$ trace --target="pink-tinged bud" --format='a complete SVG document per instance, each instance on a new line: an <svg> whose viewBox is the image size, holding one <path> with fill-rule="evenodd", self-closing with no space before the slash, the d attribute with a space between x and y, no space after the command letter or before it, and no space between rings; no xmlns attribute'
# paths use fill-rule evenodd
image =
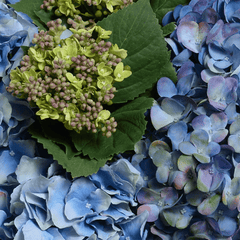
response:
<svg viewBox="0 0 240 240"><path fill-rule="evenodd" d="M110 42L106 42L106 44L104 44L108 47L111 47L112 45L112 43Z"/></svg>
<svg viewBox="0 0 240 240"><path fill-rule="evenodd" d="M28 97L27 100L29 102L32 100L31 97Z"/></svg>
<svg viewBox="0 0 240 240"><path fill-rule="evenodd" d="M66 94L63 92L61 92L59 93L60 97L62 97Z"/></svg>
<svg viewBox="0 0 240 240"><path fill-rule="evenodd" d="M53 103L52 105L54 108L58 108L58 104L57 103Z"/></svg>
<svg viewBox="0 0 240 240"><path fill-rule="evenodd" d="M71 122L70 126L71 125L73 127L77 126L76 125L76 123L75 122Z"/></svg>
<svg viewBox="0 0 240 240"><path fill-rule="evenodd" d="M107 139L108 138L112 136L112 133L111 132L107 132L106 135Z"/></svg>
<svg viewBox="0 0 240 240"><path fill-rule="evenodd" d="M104 101L109 102L110 100L109 96L104 95L106 96L104 96Z"/></svg>
<svg viewBox="0 0 240 240"><path fill-rule="evenodd" d="M117 126L117 122L113 122L112 125L112 127L116 128Z"/></svg>
<svg viewBox="0 0 240 240"><path fill-rule="evenodd" d="M77 118L80 118L81 116L78 112L76 115Z"/></svg>
<svg viewBox="0 0 240 240"><path fill-rule="evenodd" d="M51 89L53 89L57 86L53 83L49 83L51 84L49 85Z"/></svg>
<svg viewBox="0 0 240 240"><path fill-rule="evenodd" d="M87 106L87 111L91 112L89 111L91 111L91 107L89 106Z"/></svg>

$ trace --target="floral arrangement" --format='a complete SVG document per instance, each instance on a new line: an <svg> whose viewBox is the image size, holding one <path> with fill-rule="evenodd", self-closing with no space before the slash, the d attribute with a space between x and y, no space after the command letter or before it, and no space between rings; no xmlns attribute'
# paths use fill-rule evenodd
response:
<svg viewBox="0 0 240 240"><path fill-rule="evenodd" d="M0 240L40 239L125 240L185 239L238 240L240 236L239 218L240 174L240 118L239 103L240 98L239 69L239 10L240 6L238 1L215 0L167 1L162 0L112 1L99 0L95 1L27 0L1 0L0 5L0 40L1 44L0 89Z"/></svg>

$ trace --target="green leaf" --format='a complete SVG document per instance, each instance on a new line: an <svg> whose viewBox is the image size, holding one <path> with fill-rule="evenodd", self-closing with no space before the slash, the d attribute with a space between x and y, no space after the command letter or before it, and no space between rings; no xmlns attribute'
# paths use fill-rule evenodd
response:
<svg viewBox="0 0 240 240"><path fill-rule="evenodd" d="M175 30L176 26L174 22L172 22L166 25L167 26L162 27L163 35L164 37L170 34Z"/></svg>
<svg viewBox="0 0 240 240"><path fill-rule="evenodd" d="M118 124L116 133L115 131L110 138L103 137L101 132L95 133L83 131L79 134L73 131L71 133L72 140L75 146L78 151L82 151L84 155L87 155L91 158L101 159L102 158L108 158L108 157L121 152L125 152L127 150L133 150L134 146L137 141L141 140L143 134L144 134L147 122L146 123L144 114L147 109L151 108L154 99L142 97L128 103L111 114L111 117L114 117Z"/></svg>
<svg viewBox="0 0 240 240"><path fill-rule="evenodd" d="M39 31L42 30L47 30L46 26L44 25L35 13L35 11L39 11L40 10L40 6L43 4L43 0L31 0L33 1L25 0L21 0L21 1L15 4L8 4L17 11L20 12L27 14L33 21L33 23L37 25L39 27Z"/></svg>
<svg viewBox="0 0 240 240"><path fill-rule="evenodd" d="M160 23L162 22L162 19L166 13L173 10L176 6L181 4L182 5L186 5L191 1L187 0L170 0L172 1L166 0L150 0L150 3L154 12L156 13L156 17L158 18Z"/></svg>
<svg viewBox="0 0 240 240"><path fill-rule="evenodd" d="M114 44L118 44L118 47L127 50L128 57L123 60L124 65L128 65L131 67L132 75L123 81L115 83L114 84L118 91L113 99L113 103L124 103L137 97L148 89L153 88L153 84L157 82L162 77L168 77L174 81L178 80L177 79L175 71L170 61L170 51L167 50L162 31L157 19L150 5L149 1L144 0L140 0L137 2L132 4L116 13L112 14L96 24L107 30L111 30L112 34L108 40Z"/></svg>
<svg viewBox="0 0 240 240"><path fill-rule="evenodd" d="M54 160L57 160L59 164L63 166L67 170L65 171L71 172L72 177L87 176L97 172L100 167L104 166L104 165L108 159L91 159L87 156L83 156L81 153L76 150L71 141L65 128L57 121L48 119L41 121L37 121L28 129L33 138L36 138L38 142L42 144L45 149L47 149L48 153L52 155Z"/></svg>

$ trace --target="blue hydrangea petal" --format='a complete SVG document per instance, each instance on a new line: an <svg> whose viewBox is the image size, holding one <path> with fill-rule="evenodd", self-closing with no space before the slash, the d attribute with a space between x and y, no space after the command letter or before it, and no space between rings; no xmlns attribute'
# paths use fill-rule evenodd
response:
<svg viewBox="0 0 240 240"><path fill-rule="evenodd" d="M53 236L49 233L46 231L42 231L32 220L28 220L24 225L22 229L21 230L23 234L25 239L33 239L40 240L44 239L49 240L54 240Z"/></svg>
<svg viewBox="0 0 240 240"><path fill-rule="evenodd" d="M215 65L219 62L213 59L214 58L210 58L208 59L207 57L205 58L209 60L205 61L207 62L207 66L211 71L217 75L219 74L223 74L226 72L221 68L219 68Z"/></svg>
<svg viewBox="0 0 240 240"><path fill-rule="evenodd" d="M58 176L53 176L55 177L50 178L55 180L48 186L49 197L47 202L47 206L51 214L54 225L59 228L63 228L68 227L72 225L72 222L67 219L64 213L65 202L65 198L69 190L71 185L70 181L62 177Z"/></svg>
<svg viewBox="0 0 240 240"><path fill-rule="evenodd" d="M222 19L219 19L216 23L211 29L208 34L206 40L206 44L208 44L213 41L216 41L221 44L225 39L225 37L223 37L223 33L222 33L224 25L224 23Z"/></svg>
<svg viewBox="0 0 240 240"><path fill-rule="evenodd" d="M222 112L218 113L215 113L211 114L210 119L212 124L212 128L213 130L224 129L227 125L228 119L226 115Z"/></svg>
<svg viewBox="0 0 240 240"><path fill-rule="evenodd" d="M171 97L177 94L177 90L175 85L172 80L166 77L163 77L159 79L157 83L157 90L160 97Z"/></svg>
<svg viewBox="0 0 240 240"><path fill-rule="evenodd" d="M189 75L193 74L195 72L194 67L195 66L193 62L189 60L185 62L178 71L177 75L178 79L180 79Z"/></svg>
<svg viewBox="0 0 240 240"><path fill-rule="evenodd" d="M199 53L200 51L202 42L204 41L210 29L209 25L206 23L202 22L201 24L197 24L196 22L191 21L189 22L182 22L180 23L182 24L178 25L177 30L178 41L183 44L186 48L195 53Z"/></svg>
<svg viewBox="0 0 240 240"><path fill-rule="evenodd" d="M220 218L218 221L219 227L221 231L221 233L224 237L225 236L229 237L234 234L237 229L237 222L233 219L229 217L225 217L227 216Z"/></svg>
<svg viewBox="0 0 240 240"><path fill-rule="evenodd" d="M180 95L184 95L188 94L192 87L193 79L194 75L192 74L190 75L188 75L179 79L177 83L178 94Z"/></svg>
<svg viewBox="0 0 240 240"><path fill-rule="evenodd" d="M206 8L202 14L202 21L205 22L209 23L214 24L216 23L218 19L218 15L216 11L212 8L207 8L207 10Z"/></svg>
<svg viewBox="0 0 240 240"><path fill-rule="evenodd" d="M209 165L204 165L200 168L198 172L197 187L200 191L205 192L209 192L209 190L210 190L213 178L213 174L210 173L210 168L211 170L212 166L208 164Z"/></svg>
<svg viewBox="0 0 240 240"><path fill-rule="evenodd" d="M216 132L212 134L214 135L211 135L211 141L218 143L224 140L228 133L228 130L226 129L221 129L223 130L219 130Z"/></svg>
<svg viewBox="0 0 240 240"><path fill-rule="evenodd" d="M240 133L237 135L230 135L228 138L228 145L229 145L234 148L235 152L240 153L240 140L239 142L240 138L239 140L240 136L239 138Z"/></svg>
<svg viewBox="0 0 240 240"><path fill-rule="evenodd" d="M220 202L221 198L221 196L217 194L213 193L215 194L213 194L202 202L197 208L198 212L202 214L203 215L209 215L213 213L217 208Z"/></svg>
<svg viewBox="0 0 240 240"><path fill-rule="evenodd" d="M165 26L171 22L175 21L174 20L173 15L173 11L169 11L169 12L165 14L162 20L162 25Z"/></svg>
<svg viewBox="0 0 240 240"><path fill-rule="evenodd" d="M167 135L171 140L172 144L172 150L178 150L178 147L181 142L183 142L187 134L187 130L188 128L186 123L182 121L179 122L174 124L169 127Z"/></svg>
<svg viewBox="0 0 240 240"><path fill-rule="evenodd" d="M196 189L186 195L186 199L189 204L193 206L197 206L201 204L201 203L205 197L205 193L202 192Z"/></svg>
<svg viewBox="0 0 240 240"><path fill-rule="evenodd" d="M99 213L108 209L111 203L111 197L106 193L100 189L96 189L96 191L92 192L91 193L87 199L89 203L94 211Z"/></svg>
<svg viewBox="0 0 240 240"><path fill-rule="evenodd" d="M174 66L178 66L178 67L183 65L186 61L188 61L192 54L192 52L190 50L186 49L184 49L184 50L180 52L177 56L173 58L172 63Z"/></svg>
<svg viewBox="0 0 240 240"><path fill-rule="evenodd" d="M203 115L199 115L192 120L192 128L193 126L194 130L199 129L204 129L205 131L209 131L211 128L211 121L209 117L205 115L201 114Z"/></svg>
<svg viewBox="0 0 240 240"><path fill-rule="evenodd" d="M193 145L199 149L205 149L208 144L209 138L208 134L205 130L199 129L194 130L191 134L190 139L190 140Z"/></svg>
<svg viewBox="0 0 240 240"><path fill-rule="evenodd" d="M195 153L197 153L197 149L194 145L189 142L183 142L179 144L179 150L183 153L187 155L191 155Z"/></svg>
<svg viewBox="0 0 240 240"><path fill-rule="evenodd" d="M159 183L165 183L169 180L168 179L169 176L170 170L168 166L166 166L162 165L164 166L159 167L156 172L156 178Z"/></svg>
<svg viewBox="0 0 240 240"><path fill-rule="evenodd" d="M163 141L159 140L154 140L156 141L153 141L149 147L149 151L148 153L151 158L152 158L156 151L158 151L160 149L164 149L166 151L170 152L171 150L171 149L167 143Z"/></svg>
<svg viewBox="0 0 240 240"><path fill-rule="evenodd" d="M12 108L11 105L6 97L2 94L0 94L0 111L2 112L3 116L3 120L4 120L6 124L8 124L11 117L12 112Z"/></svg>
<svg viewBox="0 0 240 240"><path fill-rule="evenodd" d="M229 21L231 21L235 12L236 12L236 10L240 8L240 6L239 1L230 1L227 5L226 3L225 11L224 11L226 19Z"/></svg>
<svg viewBox="0 0 240 240"><path fill-rule="evenodd" d="M218 69L225 69L231 66L233 62L230 60L224 60L226 59L223 60L214 62L214 67L216 67Z"/></svg>
<svg viewBox="0 0 240 240"><path fill-rule="evenodd" d="M238 33L233 35L232 35L226 39L226 41L224 43L224 48L228 49L229 51L233 52L233 45L239 49L240 49L240 34Z"/></svg>
<svg viewBox="0 0 240 240"><path fill-rule="evenodd" d="M146 204L157 203L160 199L160 194L157 192L149 188L147 188L143 187L138 193L137 195L137 199L140 204Z"/></svg>
<svg viewBox="0 0 240 240"><path fill-rule="evenodd" d="M201 73L201 77L204 82L208 83L211 78L217 75L215 74L210 70L208 69L204 69Z"/></svg>
<svg viewBox="0 0 240 240"><path fill-rule="evenodd" d="M237 119L237 120L233 122L230 126L229 130L230 134L236 134L240 129L240 119Z"/></svg>
<svg viewBox="0 0 240 240"><path fill-rule="evenodd" d="M161 107L164 112L170 115L176 119L179 119L183 112L184 112L185 108L182 104L178 101L172 98L164 98L161 104Z"/></svg>
<svg viewBox="0 0 240 240"><path fill-rule="evenodd" d="M179 51L177 43L170 38L166 38L164 39L171 48L171 49L175 55L178 55L179 53Z"/></svg>
<svg viewBox="0 0 240 240"><path fill-rule="evenodd" d="M215 60L222 60L227 57L229 57L230 53L227 51L222 47L218 45L217 46L217 42L212 42L208 44L208 50L211 57Z"/></svg>
<svg viewBox="0 0 240 240"><path fill-rule="evenodd" d="M6 182L7 180L7 176L12 173L14 173L17 167L18 163L14 157L10 155L10 151L6 150L2 152L0 158L0 167L1 165L0 172L0 184L2 184Z"/></svg>
<svg viewBox="0 0 240 240"><path fill-rule="evenodd" d="M165 166L169 166L171 162L171 154L167 151L162 148L161 148L157 151L156 151L152 158L153 162L157 167L161 166L161 167Z"/></svg>
<svg viewBox="0 0 240 240"><path fill-rule="evenodd" d="M128 237L131 239L141 239L146 240L146 238L142 236L146 236L145 235L145 231L144 228L149 214L148 211L144 211L139 215L132 218L133 219L126 220L123 222L119 224L123 231L124 235L125 236L120 237L120 239L118 240L124 240Z"/></svg>
<svg viewBox="0 0 240 240"><path fill-rule="evenodd" d="M187 227L189 224L193 216L192 214L194 211L192 207L182 204L182 205L175 206L171 208L163 210L163 215L165 219L170 226L175 227L179 229L183 229Z"/></svg>
<svg viewBox="0 0 240 240"><path fill-rule="evenodd" d="M143 204L145 205L141 205L137 210L137 215L140 215L142 212L147 211L148 211L149 215L147 219L147 222L154 222L158 219L160 211L158 206L154 204Z"/></svg>
<svg viewBox="0 0 240 240"><path fill-rule="evenodd" d="M198 163L197 162L192 156L181 155L178 159L178 162L177 162L179 170L186 173L190 168L194 169L194 171Z"/></svg>
<svg viewBox="0 0 240 240"><path fill-rule="evenodd" d="M174 182L174 187L178 190L184 189L183 188L189 180L186 173L185 172L177 171L176 176L173 182Z"/></svg>
<svg viewBox="0 0 240 240"><path fill-rule="evenodd" d="M51 160L38 157L32 158L25 155L24 154L21 158L17 168L15 172L17 177L18 182L22 184L27 181L31 179L39 177L41 175L46 175L46 172L48 168L52 161Z"/></svg>
<svg viewBox="0 0 240 240"><path fill-rule="evenodd" d="M214 0L210 0L206 1L204 0L200 0L198 1L197 1L195 5L193 7L193 11L196 12L200 13L201 15L204 11L204 10L212 6L212 4L216 1Z"/></svg>
<svg viewBox="0 0 240 240"><path fill-rule="evenodd" d="M195 153L192 155L201 163L209 163L210 161L210 157L209 156Z"/></svg>
<svg viewBox="0 0 240 240"><path fill-rule="evenodd" d="M219 153L221 149L221 148L219 144L215 142L210 142L206 148L206 150L205 150L207 155L211 157Z"/></svg>
<svg viewBox="0 0 240 240"><path fill-rule="evenodd" d="M174 117L163 111L160 106L156 103L151 107L150 113L151 121L155 130L158 130L168 125L174 121Z"/></svg>

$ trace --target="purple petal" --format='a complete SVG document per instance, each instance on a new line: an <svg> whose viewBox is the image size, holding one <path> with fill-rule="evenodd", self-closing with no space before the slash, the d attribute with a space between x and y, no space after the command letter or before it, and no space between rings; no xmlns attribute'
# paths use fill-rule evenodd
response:
<svg viewBox="0 0 240 240"><path fill-rule="evenodd" d="M192 51L192 52L199 53L200 49L201 49L201 45L205 39L210 29L210 27L207 23L201 22L203 23L198 24L195 22L191 21L189 22L181 22L177 29L177 34L179 42L183 44L186 48Z"/></svg>
<svg viewBox="0 0 240 240"><path fill-rule="evenodd" d="M209 192L212 183L213 175L211 172L212 168L212 165L206 164L208 165L204 164L206 165L202 165L198 172L197 187L200 191L205 192Z"/></svg>
<svg viewBox="0 0 240 240"><path fill-rule="evenodd" d="M147 212L148 210L149 215L147 219L147 222L153 222L157 220L158 219L159 211L160 213L159 207L154 204L143 204L145 205L141 205L137 210L137 215L139 215L146 210Z"/></svg>
<svg viewBox="0 0 240 240"><path fill-rule="evenodd" d="M209 131L211 128L211 122L209 117L205 115L200 115L196 117L192 120L192 128L193 126L194 130L199 129L204 129L205 131Z"/></svg>

